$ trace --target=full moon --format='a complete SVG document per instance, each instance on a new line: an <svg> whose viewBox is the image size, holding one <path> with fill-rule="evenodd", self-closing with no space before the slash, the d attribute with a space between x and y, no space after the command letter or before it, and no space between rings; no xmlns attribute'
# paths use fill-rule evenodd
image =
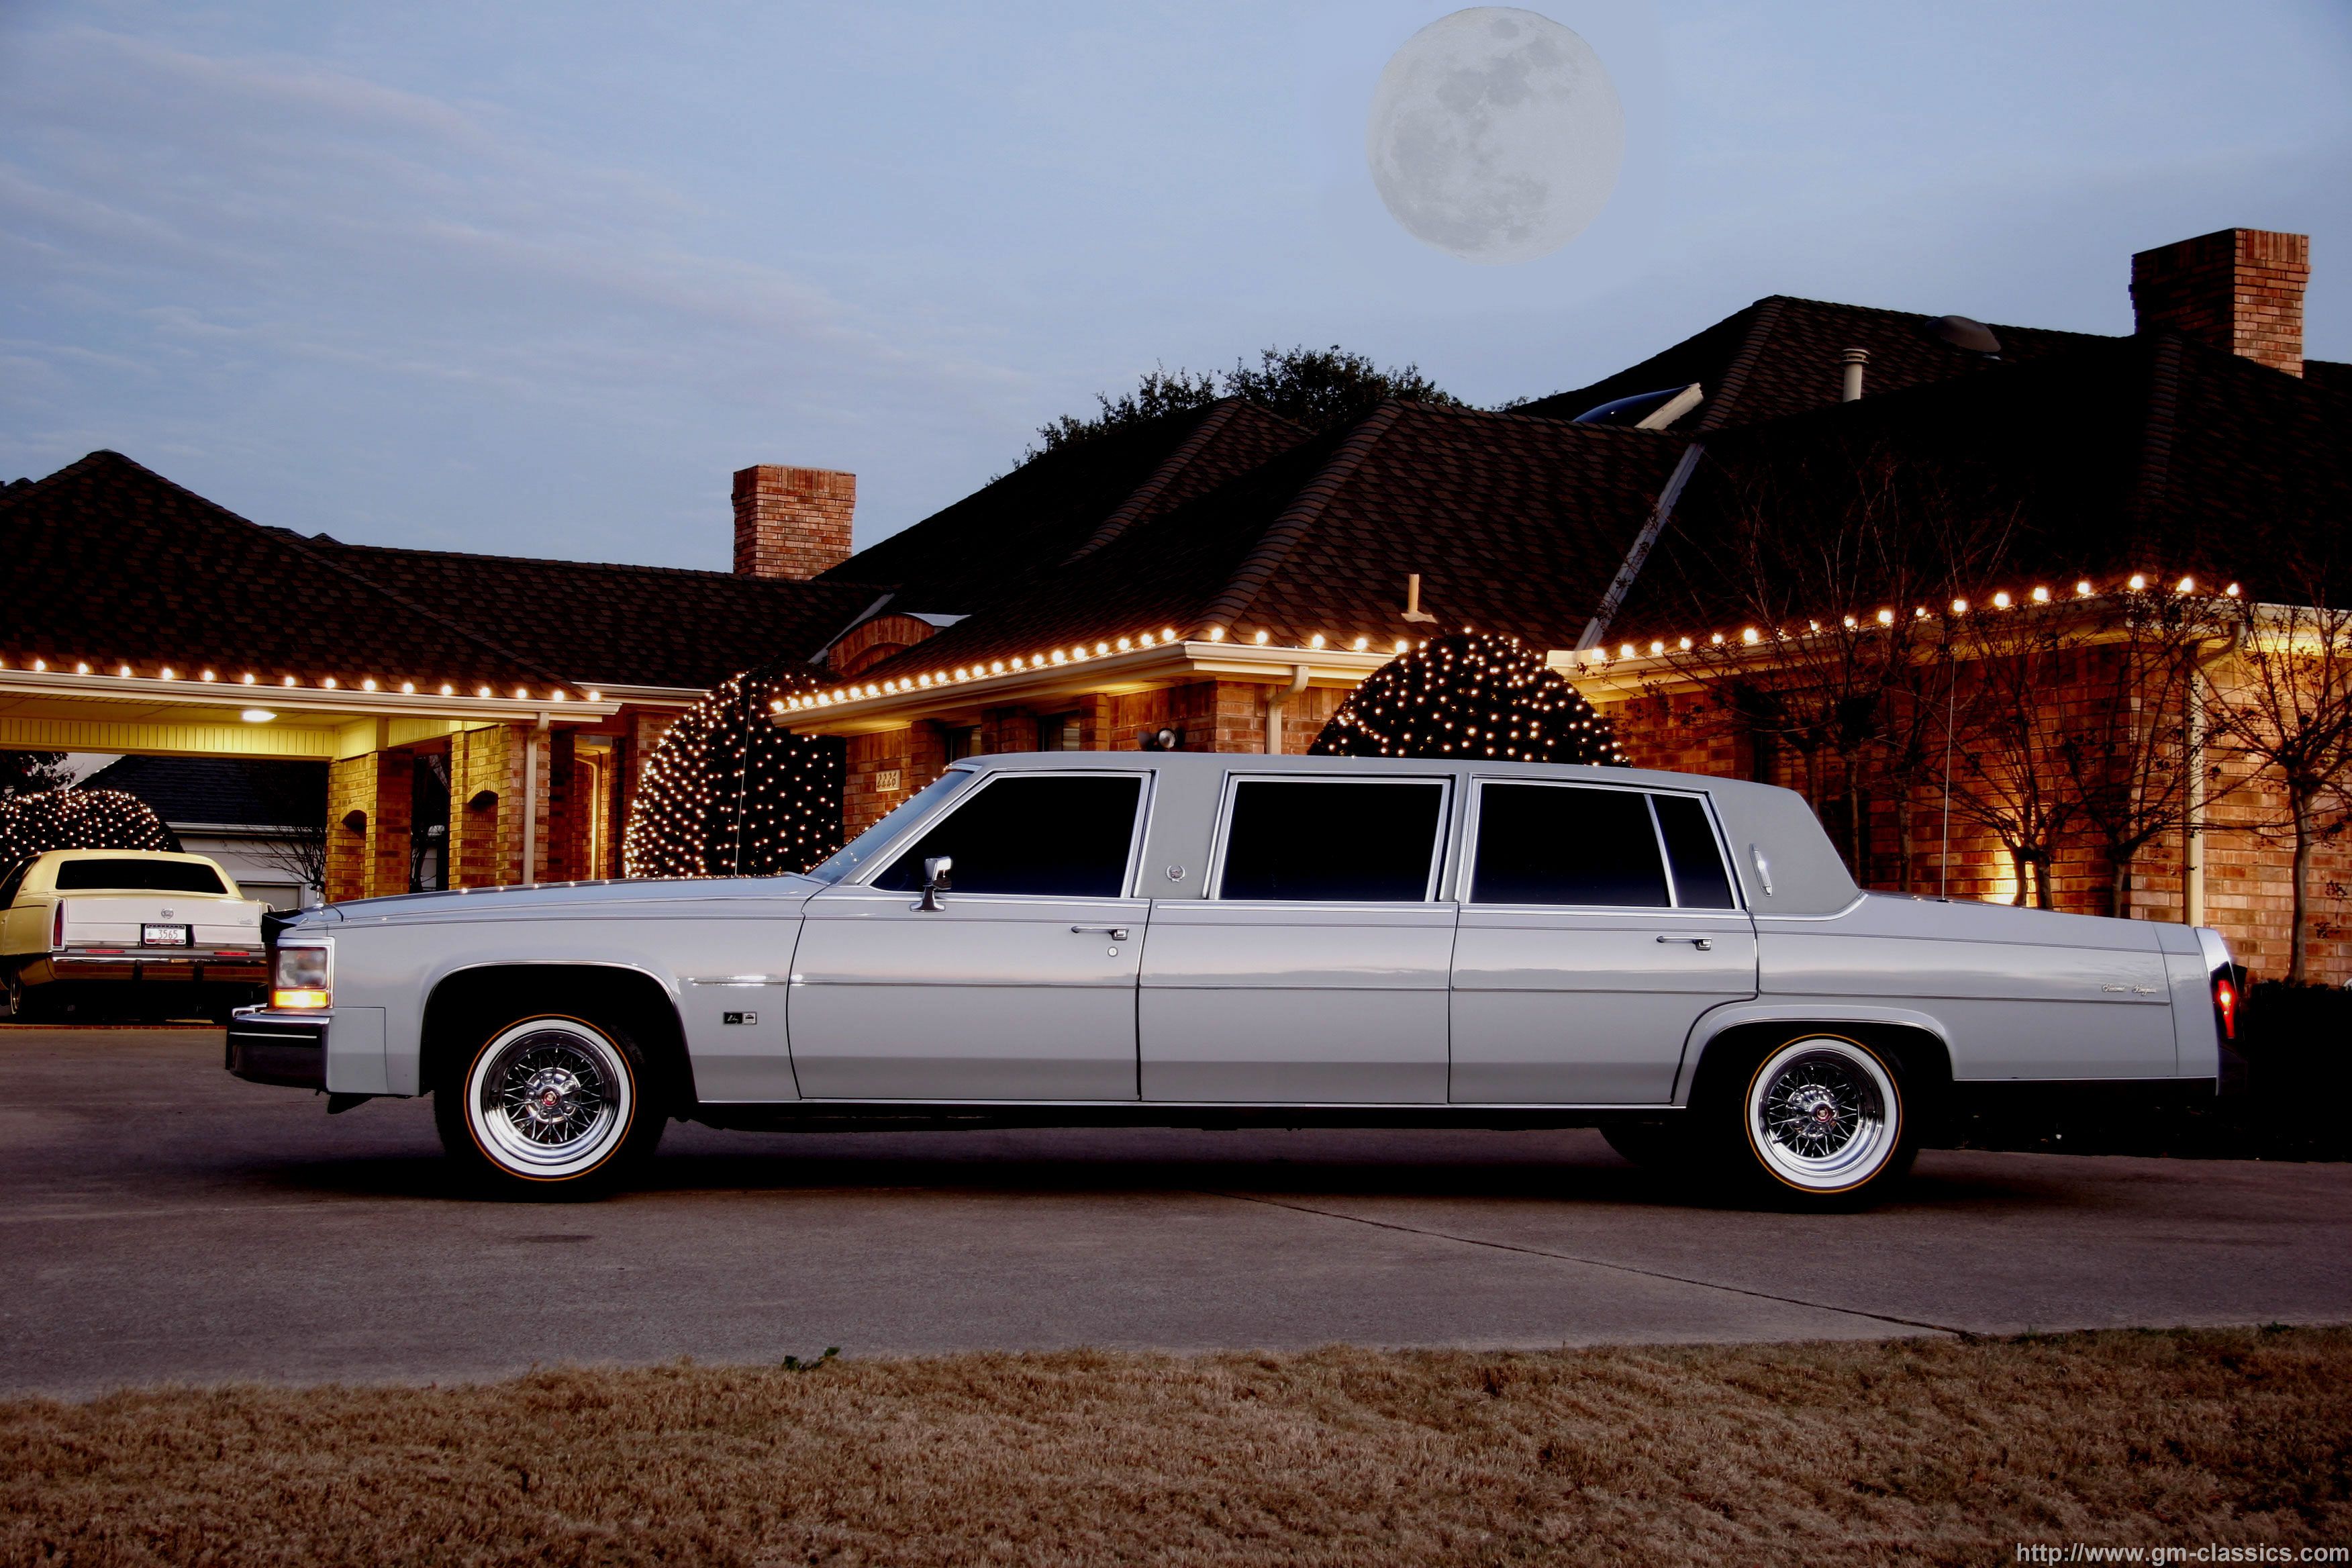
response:
<svg viewBox="0 0 2352 1568"><path fill-rule="evenodd" d="M1409 37L1384 68L1371 100L1366 152L1372 179L1391 216L1415 237L1468 261L1490 264L1523 262L1549 254L1580 233L1601 212L1617 182L1624 150L1623 115L1614 87L1597 56L1579 34L1531 10L1482 5L1448 15Z"/></svg>

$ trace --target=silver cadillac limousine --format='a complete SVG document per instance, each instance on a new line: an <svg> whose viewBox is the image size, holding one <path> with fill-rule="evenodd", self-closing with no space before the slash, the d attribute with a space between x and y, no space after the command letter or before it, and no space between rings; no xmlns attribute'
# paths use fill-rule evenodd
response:
<svg viewBox="0 0 2352 1568"><path fill-rule="evenodd" d="M382 898L310 910L277 937L269 1003L235 1016L226 1066L245 1079L326 1090L331 1112L372 1097L432 1094L444 1145L483 1188L550 1195L607 1188L652 1151L668 1120L781 1129L887 1125L1599 1125L1621 1152L1798 1206L1847 1207L1881 1195L1906 1173L1927 1120L1972 1093L2000 1089L2218 1090L2231 1081L2238 973L2215 931L1861 892L1801 796L1767 785L1692 775L1546 764L1128 752L1002 755L960 763L812 873L769 878L552 885Z"/></svg>

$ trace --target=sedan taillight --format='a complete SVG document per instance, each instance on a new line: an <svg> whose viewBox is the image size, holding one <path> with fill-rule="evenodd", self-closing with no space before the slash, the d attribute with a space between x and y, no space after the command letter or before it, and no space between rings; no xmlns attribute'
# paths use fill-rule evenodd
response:
<svg viewBox="0 0 2352 1568"><path fill-rule="evenodd" d="M54 907L52 949L61 950L65 944L66 905L61 900Z"/></svg>
<svg viewBox="0 0 2352 1568"><path fill-rule="evenodd" d="M2219 1029L2224 1041L2234 1041L2240 996L2232 978L2227 975L2215 977L2213 984L2213 1003Z"/></svg>

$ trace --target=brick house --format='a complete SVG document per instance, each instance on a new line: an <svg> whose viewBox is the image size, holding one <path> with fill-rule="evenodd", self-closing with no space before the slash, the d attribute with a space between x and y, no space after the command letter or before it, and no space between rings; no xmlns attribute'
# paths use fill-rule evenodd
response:
<svg viewBox="0 0 2352 1568"><path fill-rule="evenodd" d="M2264 589L2266 566L2297 541L2345 538L2352 513L2352 366L2303 360L2300 310L2308 249L2302 237L2232 229L2138 255L2132 268L2137 331L2120 339L1771 297L1602 382L1498 414L1390 404L1346 428L1312 436L1238 404L1173 416L1045 458L817 578L894 584L889 635L830 664L826 690L776 715L780 724L847 742L846 828L857 832L963 753L1035 749L1304 750L1349 690L1393 652L1442 628L1505 632L1537 647L1609 717L1636 763L1805 783L1792 758L1762 746L1664 650L1732 612L1717 555L1743 499L1772 486L1803 502L1791 473L1819 474L1865 450L1924 470L1966 469L1974 503L2003 531L1983 592L2152 574ZM2126 908L2135 917L2219 923L2261 971L2281 973L2290 891L2284 849L2251 830L2275 805L2252 786L2229 793L2200 831L2147 847L2133 864ZM2323 849L2313 973L2352 976L2352 861L2339 843ZM1959 896L2013 896L2000 844L1966 825L1936 845L1934 884ZM2099 909L2111 876L2094 844L2060 845L2053 903ZM1695 405L1648 426L1577 417L1618 399L1696 388ZM1884 886L1895 804L1880 786L1864 808L1865 876Z"/></svg>
<svg viewBox="0 0 2352 1568"><path fill-rule="evenodd" d="M873 588L797 576L847 556L854 479L819 470L757 467L737 477L738 572L697 572L349 545L252 523L115 453L100 451L46 478L0 489L0 559L7 562L7 597L0 616L0 747L157 756L298 760L327 764L327 899L618 875L620 837L646 757L673 720L708 689L751 661L818 658L880 597Z"/></svg>

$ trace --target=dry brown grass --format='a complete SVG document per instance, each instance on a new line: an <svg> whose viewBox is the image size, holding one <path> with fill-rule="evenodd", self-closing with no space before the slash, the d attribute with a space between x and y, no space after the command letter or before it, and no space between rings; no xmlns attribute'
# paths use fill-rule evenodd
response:
<svg viewBox="0 0 2352 1568"><path fill-rule="evenodd" d="M2352 1330L2094 1334L2005 1342L1608 1350L1537 1353L1383 1352L1345 1347L1294 1355L989 1354L834 1363L809 1372L682 1364L639 1371L558 1370L488 1386L129 1391L86 1404L0 1403L0 1556L11 1563L2011 1563L2016 1542L2352 1543Z"/></svg>

